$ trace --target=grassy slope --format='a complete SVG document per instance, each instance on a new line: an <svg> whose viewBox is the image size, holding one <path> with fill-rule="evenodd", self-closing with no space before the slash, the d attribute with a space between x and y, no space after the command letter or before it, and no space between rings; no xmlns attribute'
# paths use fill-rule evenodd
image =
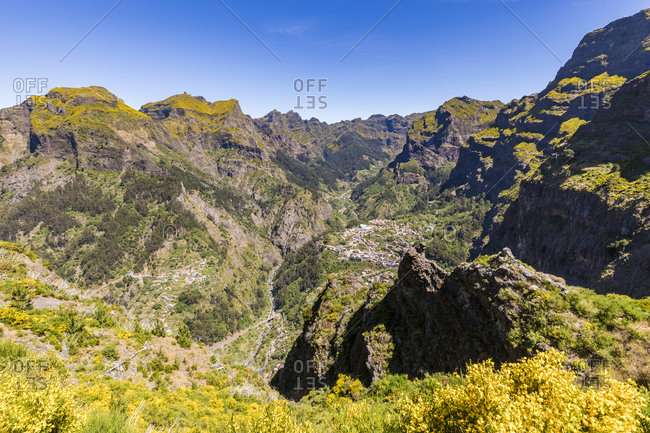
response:
<svg viewBox="0 0 650 433"><path fill-rule="evenodd" d="M58 405L57 413L63 413L67 404L84 425L84 432L106 432L109 425L134 433L170 431L203 432L239 431L244 432L335 432L344 428L351 432L412 432L409 419L418 411L425 410L452 390L461 394L471 388L474 379L442 375L429 376L422 380L410 381L401 376L388 376L365 390L354 378L342 377L333 388L314 392L298 405L287 405L264 382L257 373L242 367L219 368L215 358L209 359L207 348L195 345L183 350L169 337L157 337L142 329L135 329L119 308L106 307L100 300L79 298L84 292L60 279L50 271L47 262L16 244L2 243L0 247L0 265L2 276L0 318L3 336L0 346L0 388L8 384L10 394L19 393L20 397L0 404L0 411L16 410L23 405L30 408L31 416L56 424L64 422L45 409L47 399L31 399L39 392L46 392ZM595 321L620 329L616 316L599 314L602 297L594 298L587 295L582 306ZM25 308L30 301L34 307L42 308L44 297L62 302L59 307L39 309ZM637 310L627 301L615 301L614 305L625 306L627 314ZM602 394L610 403L610 412L616 405L616 394ZM571 398L559 390L551 396L555 399ZM67 394L55 391L56 383L64 383ZM0 421L1 426L18 421L3 417ZM118 369L106 373L109 367L121 364ZM557 375L549 368L546 374ZM580 366L573 362L573 368L579 370ZM598 372L601 381L607 380Z"/></svg>

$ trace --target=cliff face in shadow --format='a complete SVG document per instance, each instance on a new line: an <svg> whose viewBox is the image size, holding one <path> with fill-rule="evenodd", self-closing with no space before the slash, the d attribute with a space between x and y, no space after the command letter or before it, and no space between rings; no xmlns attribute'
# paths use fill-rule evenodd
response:
<svg viewBox="0 0 650 433"><path fill-rule="evenodd" d="M403 373L413 377L422 377L425 373L460 371L467 363L491 359L498 363L513 361L545 346L531 341L520 340L515 336L526 335L534 326L534 299L539 296L561 296L569 291L563 282L551 276L536 272L514 258L509 249L479 262L463 264L449 274L423 256L421 250L410 249L400 264L398 281L392 288L384 288L376 285L370 290L362 288L358 281L331 281L319 297L311 312L312 316L294 345L283 367L271 382L286 396L298 400L315 387L333 383L340 373L350 374L369 383L388 373Z"/></svg>
<svg viewBox="0 0 650 433"><path fill-rule="evenodd" d="M598 112L591 122L581 127L567 144L558 148L558 157L547 160L535 175L521 183L518 198L505 214L503 222L491 239L490 249L494 252L508 245L518 257L536 267L563 277L573 284L593 288L601 292L615 292L639 298L650 296L650 229L648 225L650 214L650 147L645 137L650 137L650 74L645 74L624 85Z"/></svg>

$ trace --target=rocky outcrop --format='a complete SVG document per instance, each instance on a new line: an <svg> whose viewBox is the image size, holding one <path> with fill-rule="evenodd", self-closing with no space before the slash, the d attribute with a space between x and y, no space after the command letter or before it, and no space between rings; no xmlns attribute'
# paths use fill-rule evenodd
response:
<svg viewBox="0 0 650 433"><path fill-rule="evenodd" d="M25 103L16 107L0 110L0 168L14 162L21 157L27 152L27 144L29 141L30 127L29 108Z"/></svg>
<svg viewBox="0 0 650 433"><path fill-rule="evenodd" d="M557 76L542 93L511 102L498 116L493 127L475 135L468 140L468 147L460 149L458 163L450 177L450 186L461 187L471 196L483 195L494 202L509 203L513 194L504 193L507 189L515 188L520 179L545 158L551 155L557 146L567 141L581 123L592 120L599 107L606 106L608 100L626 80L632 79L650 69L649 35L650 31L650 9L630 17L615 21L606 27L588 34L563 68L558 72Z"/></svg>
<svg viewBox="0 0 650 433"><path fill-rule="evenodd" d="M602 28L589 33L584 37L574 52L571 59L559 70L555 79L549 86L549 90L564 78L578 77L586 80L606 72L611 76L616 75L623 76L629 79L634 78L647 69L650 62L650 9L646 9L630 17L623 18L615 21Z"/></svg>
<svg viewBox="0 0 650 433"><path fill-rule="evenodd" d="M582 126L568 143L558 149L558 159L553 158L544 163L535 177L522 182L518 198L508 210L500 227L493 235L489 247L492 252L508 245L521 258L536 267L563 277L573 284L594 288L602 292L614 292L641 298L650 295L650 189L647 182L647 175L650 168L650 147L644 137L650 137L650 74L645 74L623 86L612 98L611 102L600 109L591 122Z"/></svg>
<svg viewBox="0 0 650 433"><path fill-rule="evenodd" d="M42 155L49 159L66 162L76 169L97 169L122 170L131 167L146 171L157 171L151 156L140 150L155 148L156 137L154 124L150 119L127 106L113 94L101 87L78 88L57 88L50 91L37 105L23 104L30 109L29 119L30 123L28 149L30 153Z"/></svg>
<svg viewBox="0 0 650 433"><path fill-rule="evenodd" d="M427 114L414 122L409 129L407 141L402 151L390 165L391 168L410 161L417 161L420 166L427 170L434 170L446 163L453 163L457 162L460 149L471 136L483 130L492 124L503 105L500 101L478 101L465 96L447 101L435 111Z"/></svg>
<svg viewBox="0 0 650 433"><path fill-rule="evenodd" d="M233 99L225 101L210 102L199 96L192 96L186 93L172 96L162 101L144 105L140 111L155 120L164 132L164 145L181 152L186 153L195 163L199 164L200 160L213 159L209 157L220 149L234 149L240 154L250 159L268 159L268 155L265 151L262 139L252 118L243 113L238 102Z"/></svg>
<svg viewBox="0 0 650 433"><path fill-rule="evenodd" d="M533 342L519 343L513 335L525 335L532 326L533 316L526 304L536 297L565 294L569 291L563 282L551 276L539 273L515 259L508 249L479 262L465 264L448 273L426 258L420 249L410 249L401 260L397 283L386 292L375 286L359 306L360 291L358 281L332 281L320 295L312 310L312 318L306 324L288 356L283 369L275 376L272 383L287 397L299 399L315 387L333 383L340 374L350 374L369 383L389 372L393 374L401 373L421 378L425 373L462 371L468 362L493 359L497 364L512 361L546 347Z"/></svg>

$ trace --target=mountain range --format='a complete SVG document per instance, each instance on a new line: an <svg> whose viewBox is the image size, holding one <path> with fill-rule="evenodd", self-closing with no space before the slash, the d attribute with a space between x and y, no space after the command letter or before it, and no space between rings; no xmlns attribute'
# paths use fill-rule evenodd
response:
<svg viewBox="0 0 650 433"><path fill-rule="evenodd" d="M616 375L647 383L649 370L633 360L646 357L650 282L650 8L587 34L545 90L511 101L479 101L466 96L451 99L432 111L407 115L379 115L331 124L276 110L258 119L244 114L236 100L210 102L202 97L180 94L133 109L103 87L59 88L0 112L0 240L26 263L22 268L6 265L3 274L28 278L27 266L48 287L60 278L62 291L5 289L0 305L8 311L58 299L76 311L92 301L111 311L125 331L133 333L157 331L160 344L175 335L204 350L196 362L211 358L256 369L287 397L300 400L310 389L295 390L297 379L334 387L342 373L369 385L392 373L420 379L431 373L462 371L467 363L491 359L499 365L557 347L574 359L607 359L616 364ZM53 350L71 360L70 348L0 312L0 321L13 330L2 334L27 341L33 350ZM160 379L137 369L136 363L119 374L154 382ZM295 364L318 363L322 372L296 371ZM188 386L191 377L178 374L169 383ZM80 352L87 363L96 353L89 347Z"/></svg>

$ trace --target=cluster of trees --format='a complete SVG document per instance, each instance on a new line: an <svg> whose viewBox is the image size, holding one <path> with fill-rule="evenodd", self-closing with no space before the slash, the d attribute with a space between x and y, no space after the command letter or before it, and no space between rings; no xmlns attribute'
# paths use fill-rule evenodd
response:
<svg viewBox="0 0 650 433"><path fill-rule="evenodd" d="M296 252L288 254L275 276L273 289L276 308L284 312L286 321L300 327L302 319L302 312L307 294L319 284L323 277L323 269L320 262L321 248L317 241L313 241L306 244Z"/></svg>
<svg viewBox="0 0 650 433"><path fill-rule="evenodd" d="M390 156L383 151L384 141L377 139L362 139L359 135L352 132L346 132L335 142L333 147L325 149L324 160L315 161L306 157L295 158L282 151L278 151L273 159L274 163L284 170L289 181L311 191L316 197L321 184L330 189L336 189L338 180L350 181L357 171L369 169L374 162L387 160Z"/></svg>
<svg viewBox="0 0 650 433"><path fill-rule="evenodd" d="M484 200L452 195L449 191L445 191L437 197L436 209L438 210L435 229L426 243L428 256L435 260L443 267L452 268L469 259L472 246L474 241L481 233L486 216L491 208L491 204Z"/></svg>
<svg viewBox="0 0 650 433"><path fill-rule="evenodd" d="M44 191L38 187L34 188L25 199L0 211L0 238L6 240L15 240L19 233L30 233L39 223L43 222L45 227L54 235L61 235L76 225L76 221L68 212L77 212L86 214L93 217L105 213L114 211L115 206L110 196L103 193L99 187L91 188L83 175L78 175L73 181L49 191Z"/></svg>
<svg viewBox="0 0 650 433"><path fill-rule="evenodd" d="M249 325L252 321L250 312L237 297L234 286L229 286L222 292L213 293L206 297L196 288L187 289L178 296L175 309L177 313L184 314L188 317L184 322L193 338L205 343L210 344L221 341L229 335ZM256 301L250 306L254 313L259 313L265 304ZM263 299L266 294L261 290L256 290L256 297Z"/></svg>
<svg viewBox="0 0 650 433"><path fill-rule="evenodd" d="M319 196L318 190L321 184L325 185L331 189L335 189L338 175L321 162L309 161L302 161L292 157L284 152L278 151L273 159L274 163L284 170L288 180L297 185L308 190L315 196Z"/></svg>
<svg viewBox="0 0 650 433"><path fill-rule="evenodd" d="M77 276L77 269L81 270L79 281L88 285L96 284L110 279L118 268L128 260L134 263L137 272L147 263L170 235L191 237L197 243L196 247L221 257L226 253L208 236L200 236L206 229L176 198L181 194L183 185L188 187L204 188L198 180L178 170L169 169L169 175L153 175L127 171L122 177L120 187L124 197L103 192L99 187L92 187L84 175L80 174L66 184L49 191L36 188L23 200L0 211L0 238L13 240L20 233L29 233L41 223L46 230L45 249L34 245L34 249L49 259L68 279ZM81 224L74 214L81 214L85 217L87 226L80 230Z"/></svg>
<svg viewBox="0 0 650 433"><path fill-rule="evenodd" d="M197 310L192 318L186 322L193 336L206 344L211 344L222 340L231 334L251 323L250 313L246 311L241 311L237 307L237 300L222 293L211 296L211 301L208 305Z"/></svg>
<svg viewBox="0 0 650 433"><path fill-rule="evenodd" d="M342 179L350 180L357 171L370 169L371 165L379 161L385 161L389 159L389 155L383 151L385 144L383 140L377 139L369 139L363 138L358 134L350 131L344 134L337 140L335 149L326 149L325 155L328 166Z"/></svg>

